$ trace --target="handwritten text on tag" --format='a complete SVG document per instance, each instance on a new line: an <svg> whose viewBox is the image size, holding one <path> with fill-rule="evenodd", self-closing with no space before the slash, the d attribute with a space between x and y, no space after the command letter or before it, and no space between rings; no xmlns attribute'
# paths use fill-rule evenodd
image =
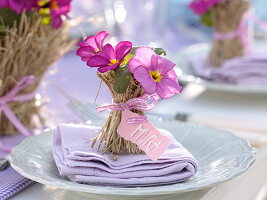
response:
<svg viewBox="0 0 267 200"><path fill-rule="evenodd" d="M159 130L158 130L149 122L148 121L139 123L131 124L127 123L127 119L135 117L138 117L139 115L130 111L126 110L122 112L122 117L121 122L117 130L118 134L125 139L130 141L138 145L138 147L146 153L152 160L156 160L164 153L168 146L170 142L170 138L166 136L161 134Z"/></svg>

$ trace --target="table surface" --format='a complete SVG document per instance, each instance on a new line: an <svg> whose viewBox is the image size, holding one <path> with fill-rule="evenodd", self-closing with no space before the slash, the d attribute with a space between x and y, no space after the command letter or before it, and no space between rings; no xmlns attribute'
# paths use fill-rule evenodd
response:
<svg viewBox="0 0 267 200"><path fill-rule="evenodd" d="M220 92L208 90L200 86L191 85L185 88L183 94L177 96L159 103L154 111L164 114L170 114L174 115L178 112L183 112L214 117L221 117L241 120L266 121L267 111L267 94L237 94ZM40 94L47 100L46 110L46 114L53 122L47 125L52 127L59 123L80 122L80 119L71 112L66 106L69 100L62 93L55 89L55 83L70 95L85 102L93 102L95 98L100 82L95 75L96 71L90 69L71 52L58 61L48 72L43 81L39 89ZM162 196L152 199L183 199L212 200L216 199L227 200L237 199L248 200L254 199L261 200L265 198L267 189L266 185L267 175L265 172L267 165L267 145L258 149L256 162L248 172L241 176L219 186L191 193L181 196ZM101 197L89 198L83 194L59 189L39 184L35 185L13 197L12 200L41 199L65 199L102 199ZM97 104L107 103L112 102L106 87L102 87L99 95L97 99ZM76 80L79 76L79 81Z"/></svg>

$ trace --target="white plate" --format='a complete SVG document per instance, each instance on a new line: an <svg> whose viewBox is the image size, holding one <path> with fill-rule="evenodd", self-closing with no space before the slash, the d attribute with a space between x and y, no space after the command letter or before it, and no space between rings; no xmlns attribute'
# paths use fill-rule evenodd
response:
<svg viewBox="0 0 267 200"><path fill-rule="evenodd" d="M267 87L265 86L248 86L236 85L228 83L218 83L196 76L191 66L191 64L189 58L193 56L200 55L206 56L208 54L210 47L208 44L204 43L199 43L201 44L195 44L185 48L180 51L176 54L175 53L174 57L171 59L174 60L177 65L176 71L180 81L185 84L189 84L189 83L201 85L209 89L221 91L231 92L246 93L267 93Z"/></svg>
<svg viewBox="0 0 267 200"><path fill-rule="evenodd" d="M64 189L89 193L93 195L101 194L102 195L115 196L126 195L130 197L144 195L155 195L179 193L207 188L229 180L245 172L251 166L255 159L255 154L253 150L249 145L246 140L239 138L228 132L223 131L203 126L176 122L158 122L154 123L160 128L166 129L173 133L176 139L182 143L194 156L197 160L199 165L199 169L196 175L187 181L182 183L161 186L147 187L141 187L124 188L105 186L97 186L74 183L60 176L54 162L51 151L52 135L51 130L39 135L31 137L25 140L12 151L8 158L13 168L24 176L43 184L53 186Z"/></svg>

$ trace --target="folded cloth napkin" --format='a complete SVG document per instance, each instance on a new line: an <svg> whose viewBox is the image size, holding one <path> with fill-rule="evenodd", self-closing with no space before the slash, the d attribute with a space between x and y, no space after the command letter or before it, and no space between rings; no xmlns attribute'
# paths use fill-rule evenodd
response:
<svg viewBox="0 0 267 200"><path fill-rule="evenodd" d="M168 147L167 151L163 154L161 158L156 161L150 160L146 154L125 154L119 155L119 160L113 160L113 155L103 154L97 151L97 147L92 148L90 139L97 135L100 129L92 126L78 125L73 125L60 124L55 131L53 142L53 155L60 174L67 177L74 182L101 185L119 186L123 187L132 186L146 186L168 184L175 183L187 180L196 173L197 169L196 161L190 153L180 144L165 130L161 130L162 133L170 135L171 139L171 143Z"/></svg>
<svg viewBox="0 0 267 200"><path fill-rule="evenodd" d="M267 60L266 53L256 53L256 54L244 56L245 57L239 57L227 60L219 67L212 67L208 65L205 58L200 56L195 56L190 59L192 67L196 75L217 82L224 82L233 84L250 86L253 85L258 85L267 86Z"/></svg>

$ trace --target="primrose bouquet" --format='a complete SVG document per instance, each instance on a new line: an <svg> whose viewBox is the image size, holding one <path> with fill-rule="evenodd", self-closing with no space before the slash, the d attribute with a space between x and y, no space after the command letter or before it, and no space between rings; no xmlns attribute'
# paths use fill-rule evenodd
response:
<svg viewBox="0 0 267 200"><path fill-rule="evenodd" d="M246 53L250 53L250 41L248 27L246 22L248 17L249 0L195 0L190 3L189 7L197 14L201 16L201 22L206 25L214 28L214 39L208 60L210 65L214 67L219 67L224 61L235 57L242 56Z"/></svg>
<svg viewBox="0 0 267 200"><path fill-rule="evenodd" d="M120 127L123 120L125 111L129 111L132 116L126 119L127 124L137 124L148 120L143 112L152 109L158 100L169 98L176 94L181 92L182 88L179 84L174 69L175 64L160 55L166 54L164 50L160 48L142 47L133 47L131 42L127 41L121 41L114 47L110 44L104 44L104 41L108 35L104 30L95 35L89 36L84 42L80 42L77 54L89 67L98 69L97 75L109 88L112 96L114 104L98 108L98 111L111 110L110 114L106 122L102 128L99 134L94 140L93 145L99 142L99 147L104 146L104 150L117 155L121 152L134 153L141 153L142 151L136 144L122 137L123 134L118 133L120 129L125 130Z"/></svg>
<svg viewBox="0 0 267 200"><path fill-rule="evenodd" d="M35 124L32 121L32 116L36 114L39 116L38 109L35 104L34 96L34 92L39 82L46 70L53 62L70 49L73 42L69 41L67 35L69 29L69 25L65 20L70 9L71 0L0 0L0 91L0 135L7 134L11 134L19 132L29 136L28 128L34 128Z"/></svg>

